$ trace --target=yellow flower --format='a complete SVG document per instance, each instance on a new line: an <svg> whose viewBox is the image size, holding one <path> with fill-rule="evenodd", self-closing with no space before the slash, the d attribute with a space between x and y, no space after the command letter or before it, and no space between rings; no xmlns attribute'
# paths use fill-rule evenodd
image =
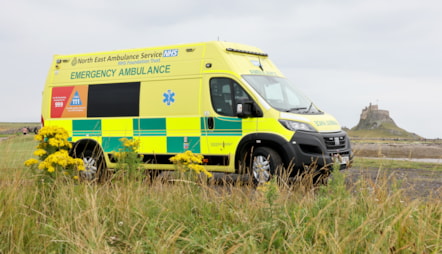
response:
<svg viewBox="0 0 442 254"><path fill-rule="evenodd" d="M47 171L51 173L54 172L55 172L55 167L51 166L49 166L47 170Z"/></svg>
<svg viewBox="0 0 442 254"><path fill-rule="evenodd" d="M51 146L58 147L63 145L64 143L63 141L55 138L49 138L48 142Z"/></svg>
<svg viewBox="0 0 442 254"><path fill-rule="evenodd" d="M34 139L38 141L41 141L45 138L40 134L38 134L34 136Z"/></svg>
<svg viewBox="0 0 442 254"><path fill-rule="evenodd" d="M204 157L202 155L198 154L194 154L189 150L186 151L186 152L178 154L170 158L169 160L178 166L178 169L184 171L191 170L198 174L203 173L209 177L209 178L213 176L210 172L208 172L202 165L198 165L202 163Z"/></svg>
<svg viewBox="0 0 442 254"><path fill-rule="evenodd" d="M35 151L34 150L34 155L38 156L42 156L46 154L47 152L47 151L43 149L39 149Z"/></svg>
<svg viewBox="0 0 442 254"><path fill-rule="evenodd" d="M121 159L123 156L121 152L114 152L112 153L114 157L115 156L118 160L122 160Z"/></svg>
<svg viewBox="0 0 442 254"><path fill-rule="evenodd" d="M68 166L68 162L67 158L60 158L56 163L62 167L65 168Z"/></svg>
<svg viewBox="0 0 442 254"><path fill-rule="evenodd" d="M30 166L36 164L40 163L39 162L38 160L31 158L33 159L29 159L24 162L25 167L26 166Z"/></svg>
<svg viewBox="0 0 442 254"><path fill-rule="evenodd" d="M121 142L123 143L123 146L131 151L136 152L138 150L140 143L140 141L135 139L121 138L120 141Z"/></svg>
<svg viewBox="0 0 442 254"><path fill-rule="evenodd" d="M82 159L74 158L71 157L68 150L73 146L68 140L69 134L64 128L56 126L45 126L35 136L35 140L40 141L35 152L34 150L34 155L38 156L41 161L34 159L30 159L24 162L27 167L38 163L38 169L51 173L61 169L62 174L67 175L76 175L75 171L81 171L85 170L84 164ZM138 145L140 142L133 142L129 145ZM73 176L74 179L78 179L78 176Z"/></svg>
<svg viewBox="0 0 442 254"><path fill-rule="evenodd" d="M43 170L47 168L48 164L46 161L42 161L38 166L38 169Z"/></svg>
<svg viewBox="0 0 442 254"><path fill-rule="evenodd" d="M85 169L84 164L82 159L76 158L75 158L72 164L76 165L77 166L77 170L80 171L84 171Z"/></svg>

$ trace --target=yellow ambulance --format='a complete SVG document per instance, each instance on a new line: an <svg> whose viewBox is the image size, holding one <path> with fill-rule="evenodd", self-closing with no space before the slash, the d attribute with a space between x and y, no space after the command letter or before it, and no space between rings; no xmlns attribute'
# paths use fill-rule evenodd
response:
<svg viewBox="0 0 442 254"><path fill-rule="evenodd" d="M69 133L73 146L71 154L84 160L87 169L84 178L99 178L106 170L115 168L117 160L113 153L123 147L120 138L137 139L140 143L139 152L143 159L142 167L155 170L175 170L174 165L169 161L170 157L188 150L204 156L204 166L209 172L248 173L258 182L268 181L278 167L291 168L295 174L314 162L320 168L333 162L338 157L344 169L352 158L349 139L334 117L322 111L285 78L264 52L255 47L235 43L215 41L201 43L71 55L56 55L53 59L43 93L42 114L42 126L63 126Z"/></svg>

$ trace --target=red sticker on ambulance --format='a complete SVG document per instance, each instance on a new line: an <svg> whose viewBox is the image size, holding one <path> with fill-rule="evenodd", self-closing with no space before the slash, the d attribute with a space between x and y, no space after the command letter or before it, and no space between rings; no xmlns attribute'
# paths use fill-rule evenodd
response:
<svg viewBox="0 0 442 254"><path fill-rule="evenodd" d="M78 117L86 117L87 113L88 85L83 86L76 86L60 87L56 87L52 88L51 109L51 118Z"/></svg>

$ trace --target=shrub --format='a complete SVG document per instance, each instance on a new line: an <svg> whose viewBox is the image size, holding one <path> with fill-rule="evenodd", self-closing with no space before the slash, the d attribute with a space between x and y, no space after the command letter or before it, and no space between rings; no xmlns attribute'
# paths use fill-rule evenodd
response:
<svg viewBox="0 0 442 254"><path fill-rule="evenodd" d="M25 165L32 168L38 168L43 175L48 179L54 180L56 177L60 175L64 177L66 176L70 178L78 179L78 172L84 170L84 165L81 159L71 157L68 152L72 145L68 140L69 135L64 128L56 126L48 126L42 128L39 133L34 136L35 140L40 141L36 148L38 149L34 151L34 155L38 157L38 160L34 158L29 159L24 162Z"/></svg>
<svg viewBox="0 0 442 254"><path fill-rule="evenodd" d="M141 163L143 159L139 156L138 152L140 141L135 139L122 138L118 140L122 143L123 147L124 148L120 148L118 152L113 152L114 157L118 160L118 171L124 175L125 175L127 179L131 179L135 180L141 176L141 172L139 168L139 163Z"/></svg>
<svg viewBox="0 0 442 254"><path fill-rule="evenodd" d="M197 174L203 173L204 174L208 177L212 177L212 174L209 172L201 165L203 160L203 156L199 154L195 154L188 150L188 151L176 155L170 158L169 160L175 164L180 172L194 172Z"/></svg>

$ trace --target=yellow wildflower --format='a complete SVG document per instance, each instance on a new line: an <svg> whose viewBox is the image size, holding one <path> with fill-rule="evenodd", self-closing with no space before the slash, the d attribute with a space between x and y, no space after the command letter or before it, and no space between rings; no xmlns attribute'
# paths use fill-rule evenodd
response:
<svg viewBox="0 0 442 254"><path fill-rule="evenodd" d="M56 147L62 146L64 144L63 141L60 140L55 138L49 138L48 142L49 144L50 145Z"/></svg>
<svg viewBox="0 0 442 254"><path fill-rule="evenodd" d="M46 161L43 161L39 164L38 169L43 170L47 168L48 164Z"/></svg>
<svg viewBox="0 0 442 254"><path fill-rule="evenodd" d="M34 151L34 155L38 156L42 156L46 154L48 152L46 150L42 149L36 149L38 150Z"/></svg>
<svg viewBox="0 0 442 254"><path fill-rule="evenodd" d="M72 156L69 160L69 164L72 165L76 166L77 170L80 171L84 171L85 169L84 164L82 159L78 158L72 158Z"/></svg>
<svg viewBox="0 0 442 254"><path fill-rule="evenodd" d="M120 142L122 142L124 147L129 149L130 151L134 151L134 152L138 150L140 143L140 141L135 139L122 138L121 137Z"/></svg>
<svg viewBox="0 0 442 254"><path fill-rule="evenodd" d="M30 166L36 164L40 163L39 162L38 160L31 158L33 159L29 159L24 162L25 167L26 166Z"/></svg>
<svg viewBox="0 0 442 254"><path fill-rule="evenodd" d="M115 156L118 160L120 160L124 157L123 156L122 152L114 152L112 153L114 157Z"/></svg>
<svg viewBox="0 0 442 254"><path fill-rule="evenodd" d="M178 166L178 169L186 171L187 170L191 170L198 174L203 173L209 177L209 178L213 176L213 175L204 168L201 164L203 160L203 156L199 154L194 154L189 150L186 151L186 152L178 154L170 158L169 160Z"/></svg>
<svg viewBox="0 0 442 254"><path fill-rule="evenodd" d="M38 134L34 136L34 139L38 141L43 141L44 137L41 135Z"/></svg>
<svg viewBox="0 0 442 254"><path fill-rule="evenodd" d="M47 169L47 171L51 173L54 172L55 172L55 167L51 166L50 165Z"/></svg>
<svg viewBox="0 0 442 254"><path fill-rule="evenodd" d="M68 151L73 145L68 141L69 133L64 128L56 126L45 126L35 136L35 140L40 141L34 154L40 158L40 162L35 159L30 159L25 161L25 165L30 166L38 163L38 169L42 170L48 173L51 173L60 170L61 175L77 175L76 171L81 171L85 170L84 164L82 159L71 158ZM50 175L53 177L57 175Z"/></svg>

